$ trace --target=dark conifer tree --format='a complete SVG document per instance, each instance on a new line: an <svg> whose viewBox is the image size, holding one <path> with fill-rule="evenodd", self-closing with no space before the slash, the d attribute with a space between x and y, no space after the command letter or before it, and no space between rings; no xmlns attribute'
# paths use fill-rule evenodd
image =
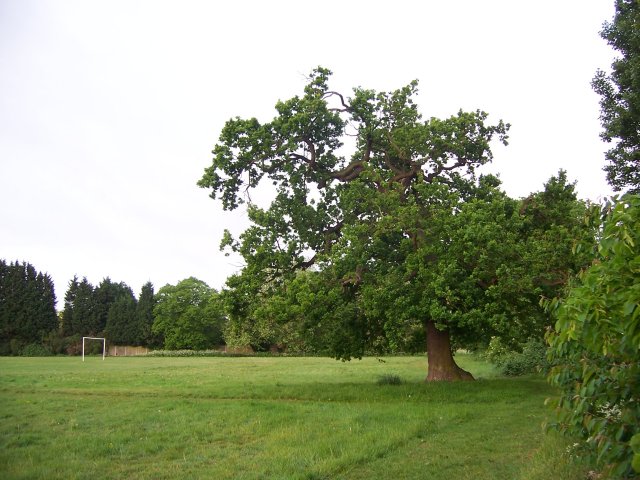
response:
<svg viewBox="0 0 640 480"><path fill-rule="evenodd" d="M16 261L13 266L15 273L15 285L17 286L14 297L15 307L15 315L14 319L15 329L15 337L25 342L36 336L33 320L37 313L37 304L38 300L37 296L36 273L35 269L29 264L25 263L19 264Z"/></svg>
<svg viewBox="0 0 640 480"><path fill-rule="evenodd" d="M8 265L2 260L0 267L0 349L2 353L18 353L21 346L31 343L40 343L48 333L57 328L57 317L55 307L55 295L53 283L48 275L37 272L34 266L26 262L14 262Z"/></svg>
<svg viewBox="0 0 640 480"><path fill-rule="evenodd" d="M132 345L137 344L138 338L138 328L136 310L136 300L132 293L128 294L123 290L113 303L110 305L105 334L109 341L115 344L122 345Z"/></svg>
<svg viewBox="0 0 640 480"><path fill-rule="evenodd" d="M11 328L11 316L9 300L11 296L11 289L10 280L11 282L10 267L4 260L0 259L0 343L2 350L0 353L5 354L10 353L9 344L12 335Z"/></svg>
<svg viewBox="0 0 640 480"><path fill-rule="evenodd" d="M120 285L112 282L110 278L106 276L94 291L95 303L96 307L95 314L92 320L92 330L96 332L104 331L107 323L109 309L116 300L121 290Z"/></svg>
<svg viewBox="0 0 640 480"><path fill-rule="evenodd" d="M138 340L137 344L154 347L162 345L162 338L153 334L151 328L153 324L154 320L153 310L156 304L154 286L150 281L143 285L138 302L137 306Z"/></svg>
<svg viewBox="0 0 640 480"><path fill-rule="evenodd" d="M640 194L640 2L636 0L615 0L616 11L614 19L604 25L601 35L619 54L613 61L610 75L599 69L592 83L593 88L600 96L601 113L600 118L603 130L600 137L614 146L605 154L608 163L605 167L609 184L617 191L628 189L632 193Z"/></svg>
<svg viewBox="0 0 640 480"><path fill-rule="evenodd" d="M20 265L16 262L12 262L9 266L9 270L7 278L7 282L8 288L6 300L7 302L6 306L8 322L7 328L5 332L6 337L2 339L10 343L13 339L14 348L11 348L11 353L17 354L19 352L15 350L15 343L21 341L21 333L19 327L23 320L25 315L23 310L25 281L24 280L24 272Z"/></svg>
<svg viewBox="0 0 640 480"><path fill-rule="evenodd" d="M37 329L42 339L46 334L59 328L58 316L56 310L56 299L53 281L48 274L38 273L37 277L38 299L38 314L36 317Z"/></svg>
<svg viewBox="0 0 640 480"><path fill-rule="evenodd" d="M99 331L95 329L96 305L94 294L94 286L88 281L86 277L83 277L76 290L75 298L73 304L73 313L71 319L71 333L82 335L96 335Z"/></svg>
<svg viewBox="0 0 640 480"><path fill-rule="evenodd" d="M79 286L78 278L75 274L74 277L69 283L67 291L65 294L64 307L62 314L62 332L63 336L69 336L73 335L73 322L74 306Z"/></svg>

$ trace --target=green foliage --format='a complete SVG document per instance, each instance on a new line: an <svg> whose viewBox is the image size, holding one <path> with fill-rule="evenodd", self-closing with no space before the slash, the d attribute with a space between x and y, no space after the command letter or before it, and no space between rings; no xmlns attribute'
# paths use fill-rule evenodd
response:
<svg viewBox="0 0 640 480"><path fill-rule="evenodd" d="M154 320L153 310L156 304L156 300L154 291L154 287L151 282L147 282L143 286L137 303L136 312L138 328L138 333L139 337L135 344L138 345L146 345L152 347L158 347L162 345L162 339L152 333L152 327Z"/></svg>
<svg viewBox="0 0 640 480"><path fill-rule="evenodd" d="M135 305L136 301L133 293L130 287L123 282L118 283L112 282L108 276L98 286L94 291L93 295L95 304L95 309L90 328L92 332L102 332L107 330L108 322L112 308L118 304L117 308L118 312L116 315L118 326L113 326L108 330L119 339L118 343L123 342L128 344L135 343L139 335L137 331L137 322L135 316ZM124 296L128 299L125 301L128 305L124 307L122 299Z"/></svg>
<svg viewBox="0 0 640 480"><path fill-rule="evenodd" d="M58 328L58 319L55 309L55 295L53 283L48 274L37 272L34 266L25 262L21 263L15 262L7 264L4 260L0 260L0 353L18 355L23 347L32 343L41 343L50 332Z"/></svg>
<svg viewBox="0 0 640 480"><path fill-rule="evenodd" d="M530 338L523 344L518 346L515 350L508 346L498 337L493 337L490 342L485 352L486 358L500 368L503 374L510 376L516 376L533 373L548 372L550 367L547 358L547 347L542 340L535 338Z"/></svg>
<svg viewBox="0 0 640 480"><path fill-rule="evenodd" d="M632 449L634 453L632 460L632 467L634 471L640 473L640 434L636 434L630 440L629 444Z"/></svg>
<svg viewBox="0 0 640 480"><path fill-rule="evenodd" d="M94 294L95 290L94 286L90 283L86 277L83 277L82 281L78 282L76 276L70 283L65 298L65 308L63 312L63 330L66 335L95 336L100 332L96 329L97 323L95 320L97 315L97 302Z"/></svg>
<svg viewBox="0 0 640 480"><path fill-rule="evenodd" d="M531 339L523 346L522 352L514 352L504 358L502 365L502 370L505 375L512 376L542 372L546 373L549 369L549 364L546 357L547 351L547 347L541 340Z"/></svg>
<svg viewBox="0 0 640 480"><path fill-rule="evenodd" d="M34 343L27 345L21 350L20 355L27 357L35 357L50 356L52 353L47 347L39 343Z"/></svg>
<svg viewBox="0 0 640 480"><path fill-rule="evenodd" d="M51 354L56 355L64 353L64 337L63 337L60 329L52 332L45 337L43 344L50 352Z"/></svg>
<svg viewBox="0 0 640 480"><path fill-rule="evenodd" d="M490 340L486 348L483 353L485 358L494 364L500 366L503 358L507 355L513 351L504 343L500 337L494 336Z"/></svg>
<svg viewBox="0 0 640 480"><path fill-rule="evenodd" d="M325 351L344 359L365 354L425 351L424 318L430 318L447 327L459 345L487 342L490 335L499 336L513 348L519 347L531 336L541 337L549 322L539 303L539 296L559 292L569 275L590 258L587 251L579 258L571 255L571 247L576 240L590 236L581 221L585 208L575 197L574 188L562 173L550 180L544 191L522 202L512 200L495 188L491 178L481 178L479 198L461 203L442 186L432 185L421 187L442 203L420 209L429 219L429 228L412 237L401 234L404 229L408 230L418 214L413 206L399 205L382 224L345 226L330 258L319 264L320 270L299 273L292 279L270 287L258 305L238 313L239 317L250 315L251 322L231 321L230 327L245 334L245 340L254 346L259 338L265 345L281 343L296 351ZM244 277L234 277L228 284L235 289L225 292L233 313L240 292L247 288ZM420 236L421 248L415 249L416 236Z"/></svg>
<svg viewBox="0 0 640 480"><path fill-rule="evenodd" d="M391 273L400 275L410 242L430 221L428 209L421 211L430 201L438 201L429 185L437 181L463 193L473 188L475 170L492 159L489 142L494 138L506 142L507 124L486 125L487 114L483 112L461 112L447 119L422 120L413 98L417 92L417 81L393 92L376 92L357 87L349 99L327 87L331 71L319 67L311 73L304 94L276 104L278 116L268 123L236 118L227 122L214 149L213 164L207 169L198 186L211 189L211 196L222 200L223 207L230 210L247 201L244 193L265 181L275 185L276 195L268 210L249 204L248 212L252 225L235 241L227 232L222 244L243 255L248 263L241 275L229 280L229 287L235 291L226 297L231 323L227 338L241 338L243 331L235 327L243 322L251 330L263 300L277 292L281 304L291 298L282 282L295 281L297 271L316 265L325 269L345 254L340 266L327 273L329 283L310 292L326 300L326 323L333 327L342 324L341 333L331 338L331 348L339 358L362 355L367 345L374 345L379 335L373 332L367 340L361 333L380 331L380 322L366 326L367 319L353 302L364 285L358 272L367 270L370 278L382 278ZM272 342L273 327L245 335L251 343ZM356 135L355 150L349 159L339 151L353 129ZM299 317L300 305L294 305L285 312L288 318ZM394 247L402 247L396 255L387 255ZM409 323L422 323L425 318L414 318ZM295 302L308 303L306 298L294 298ZM404 216L394 228L394 219ZM342 287L348 283L352 286L348 292Z"/></svg>
<svg viewBox="0 0 640 480"><path fill-rule="evenodd" d="M166 285L159 290L156 299L157 304L154 309L155 320L152 329L153 333L162 335L164 339L164 348L170 350L186 349L203 350L217 346L222 343L222 329L224 321L224 317L218 293L204 282L195 278L191 277L180 282L176 285Z"/></svg>
<svg viewBox="0 0 640 480"><path fill-rule="evenodd" d="M145 328L148 333L149 327L144 325L145 319L139 315L137 302L131 288L124 282L115 283L108 277L102 280L98 287L94 287L85 276L80 283L75 275L69 283L65 297L61 331L63 337L105 336L109 342L119 345L143 345ZM75 351L74 341L70 340L66 348Z"/></svg>
<svg viewBox="0 0 640 480"><path fill-rule="evenodd" d="M562 395L553 401L559 416L556 428L563 432L580 437L585 441L584 449L589 459L599 464L612 479L632 476L633 447L631 440L640 430L640 197L628 195L604 206L596 261L580 275L564 301L552 300L547 303L557 320L554 330L549 334L550 360L555 364L549 375L550 381L561 388ZM601 213L595 208L591 220L597 222Z"/></svg>
<svg viewBox="0 0 640 480"><path fill-rule="evenodd" d="M75 274L73 278L69 283L64 299L64 307L62 313L62 322L61 329L63 336L68 336L73 335L76 324L74 324L73 315L74 304L76 299L79 286L78 278Z"/></svg>
<svg viewBox="0 0 640 480"><path fill-rule="evenodd" d="M606 157L609 162L605 169L609 183L617 191L628 187L629 192L640 193L640 3L636 0L615 0L616 13L612 22L606 22L600 36L622 55L615 59L611 66L613 71L608 75L602 71L598 71L592 83L593 88L600 96L601 113L600 118L604 130L601 136L606 142L614 142L614 147L607 152Z"/></svg>
<svg viewBox="0 0 640 480"><path fill-rule="evenodd" d="M131 291L126 293L124 292L117 297L109 307L105 331L105 335L109 342L118 345L140 345L141 334L140 334L137 314L137 302Z"/></svg>
<svg viewBox="0 0 640 480"><path fill-rule="evenodd" d="M228 342L263 349L279 343L298 351L325 351L342 360L378 352L424 351L426 325L438 324L444 342L467 343L487 342L492 334L523 341L531 335L541 336L549 321L537 302L540 294L555 294L574 270L573 259L567 254L575 240L584 236L580 212L583 207L563 172L549 183L545 191L523 203L509 198L500 189L497 177L476 177L476 169L492 160L491 142L506 143L509 126L500 121L490 125L486 112L460 112L448 118L423 120L415 101L417 81L389 93L356 88L350 98L328 89L329 71L320 67L311 73L304 95L276 104L278 114L270 123L235 118L227 122L214 149L213 162L198 184L231 211L246 201L251 226L236 240L226 231L221 246L241 254L247 263L241 274L229 278L224 298L229 320L225 335ZM267 209L251 204L247 192L263 183L273 183L276 196ZM343 156L342 143L355 136L353 155Z"/></svg>

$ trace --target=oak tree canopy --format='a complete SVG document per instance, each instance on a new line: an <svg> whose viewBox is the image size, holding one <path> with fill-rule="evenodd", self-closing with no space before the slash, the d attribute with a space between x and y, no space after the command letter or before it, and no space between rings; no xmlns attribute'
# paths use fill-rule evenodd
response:
<svg viewBox="0 0 640 480"><path fill-rule="evenodd" d="M472 378L454 362L451 342L474 341L479 332L523 335L541 322L523 317L537 309L538 295L546 282L554 286L566 278L566 264L535 278L543 267L534 265L532 251L521 238L545 228L523 206L500 191L497 177L477 175L478 168L492 160L491 141L506 144L509 125L501 121L492 124L484 111L460 112L446 119L422 117L415 102L418 81L388 93L357 87L350 96L329 89L330 70L319 67L312 72L302 95L276 103L277 116L270 122L237 118L228 120L213 151L213 161L199 182L228 211L246 203L251 226L236 239L226 232L221 245L241 254L247 263L241 273L229 278L225 294L231 329L260 336L261 325L297 325L289 336L317 339L337 358L359 357L382 343L402 345L419 330L426 335L429 368L427 380ZM251 191L269 182L275 190L274 199L267 208L251 203ZM572 187L563 176L555 185L560 197L576 202ZM572 224L559 235L568 239Z"/></svg>

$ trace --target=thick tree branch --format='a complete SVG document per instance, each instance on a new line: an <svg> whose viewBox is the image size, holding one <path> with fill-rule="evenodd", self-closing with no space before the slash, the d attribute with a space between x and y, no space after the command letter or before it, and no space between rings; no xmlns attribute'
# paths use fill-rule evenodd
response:
<svg viewBox="0 0 640 480"><path fill-rule="evenodd" d="M302 161L309 164L311 163L311 159L310 159L303 155L293 152L289 154L290 159L293 159Z"/></svg>
<svg viewBox="0 0 640 480"><path fill-rule="evenodd" d="M490 281L485 281L481 279L478 279L476 283L482 288L485 289L485 290L494 285L498 283L498 279L494 277L489 280Z"/></svg>
<svg viewBox="0 0 640 480"><path fill-rule="evenodd" d="M425 181L430 184L434 179L440 176L443 172L450 171L454 170L467 164L467 159L458 158L454 164L447 166L443 165L439 165L431 172L425 176Z"/></svg>
<svg viewBox="0 0 640 480"><path fill-rule="evenodd" d="M344 276L341 281L343 289L347 289L349 286L356 287L362 283L363 279L364 268L360 264L356 268L355 272L350 273Z"/></svg>
<svg viewBox="0 0 640 480"><path fill-rule="evenodd" d="M364 168L365 164L369 162L370 160L372 149L372 140L370 136L367 136L365 148L362 159L351 162L347 167L339 171L331 173L331 177L339 180L345 182L351 181L358 177L361 172Z"/></svg>
<svg viewBox="0 0 640 480"><path fill-rule="evenodd" d="M315 169L316 165L316 158L317 160L315 145L309 140L305 139L304 141L310 155L309 164L312 169Z"/></svg>
<svg viewBox="0 0 640 480"><path fill-rule="evenodd" d="M567 284L570 276L568 271L561 271L556 270L547 273L549 274L545 277L543 276L539 276L535 278L535 282L536 282L543 286L552 287ZM555 278L551 276L555 274Z"/></svg>
<svg viewBox="0 0 640 480"><path fill-rule="evenodd" d="M408 187L412 179L416 177L420 169L419 165L414 164L409 171L405 171L397 174L391 180L392 183L398 182L402 184L403 186Z"/></svg>
<svg viewBox="0 0 640 480"><path fill-rule="evenodd" d="M358 160L350 163L347 167L339 171L331 173L331 177L343 181L349 181L355 179L364 168L364 164L362 160Z"/></svg>
<svg viewBox="0 0 640 480"><path fill-rule="evenodd" d="M329 109L330 111L351 112L353 111L352 107L346 102L344 96L341 94L337 92L333 91L328 91L324 94L324 98L328 98L332 96L336 96L339 98L343 108L339 109L340 108L333 108Z"/></svg>

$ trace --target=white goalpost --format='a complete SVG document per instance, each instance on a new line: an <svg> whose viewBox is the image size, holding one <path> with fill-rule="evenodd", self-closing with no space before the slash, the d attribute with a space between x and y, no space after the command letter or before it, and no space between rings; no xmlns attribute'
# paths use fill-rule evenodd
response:
<svg viewBox="0 0 640 480"><path fill-rule="evenodd" d="M82 337L82 360L84 363L85 357L85 340L102 340L103 344L102 360L106 359L105 358L106 346L106 340L105 338L97 337Z"/></svg>

